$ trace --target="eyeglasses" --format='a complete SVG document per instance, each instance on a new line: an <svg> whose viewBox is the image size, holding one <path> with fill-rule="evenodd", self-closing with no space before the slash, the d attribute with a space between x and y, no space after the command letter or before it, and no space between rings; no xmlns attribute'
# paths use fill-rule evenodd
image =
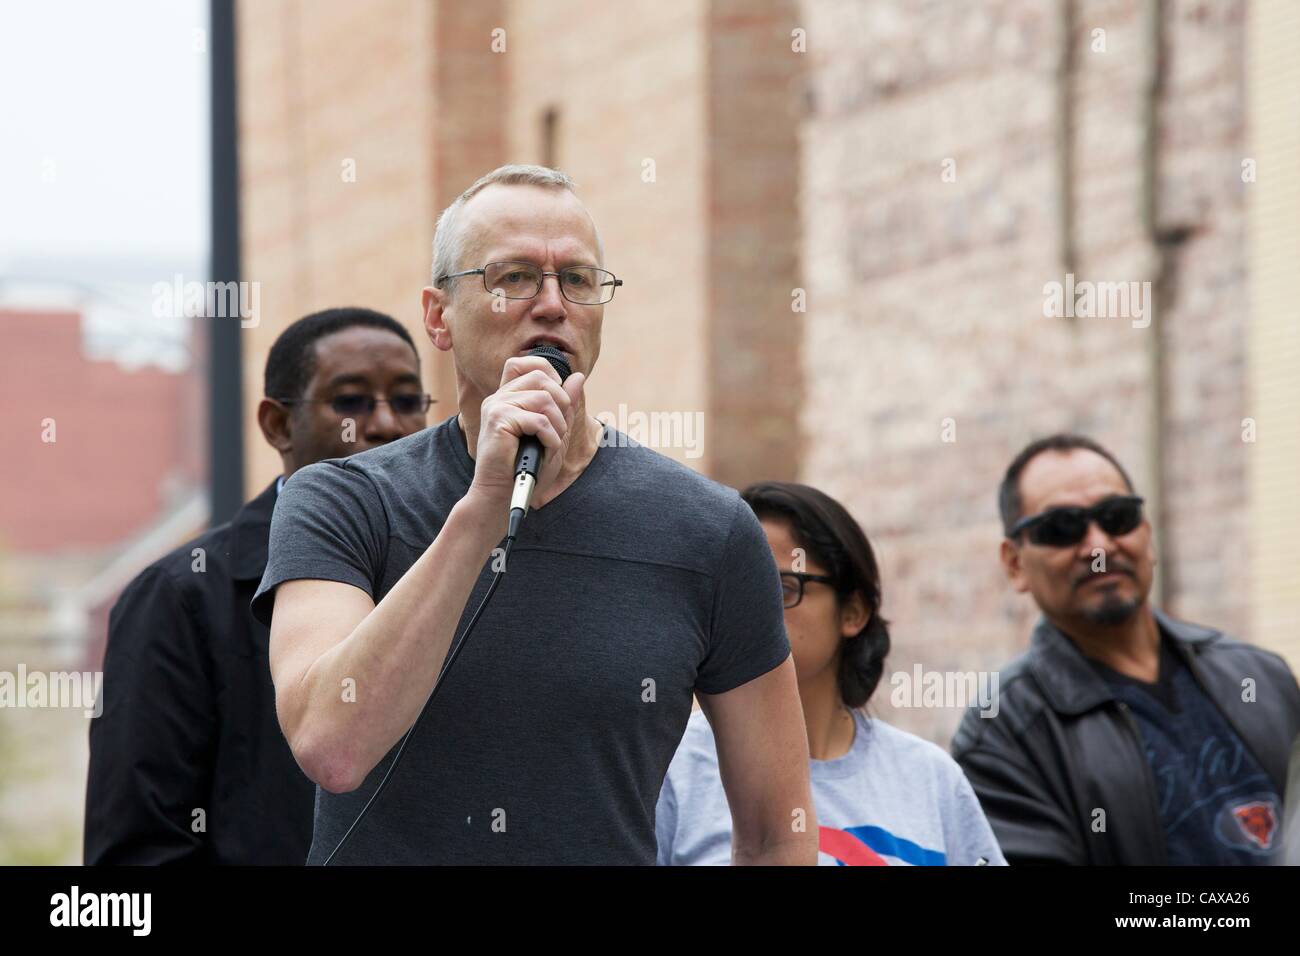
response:
<svg viewBox="0 0 1300 956"><path fill-rule="evenodd" d="M782 586L784 602L784 608L789 609L799 605L804 595L804 588L807 582L823 583L829 585L834 585L835 579L829 576L796 572L783 572L780 575Z"/></svg>
<svg viewBox="0 0 1300 956"><path fill-rule="evenodd" d="M1143 498L1135 496L1111 496L1088 508L1073 506L1053 508L1019 521L1007 532L1008 539L1015 539L1021 532L1025 532L1029 541L1037 545L1052 547L1066 547L1075 545L1084 538L1091 522L1095 521L1106 534L1115 537L1131 533L1143 520Z"/></svg>
<svg viewBox="0 0 1300 956"><path fill-rule="evenodd" d="M590 305L608 303L613 297L615 288L624 283L608 271L593 267L571 267L555 272L546 272L532 264L520 261L491 262L482 268L441 276L436 284L440 286L448 280L471 275L483 275L484 289L493 295L509 299L530 299L540 293L545 276L556 276L563 297L576 304Z"/></svg>
<svg viewBox="0 0 1300 956"><path fill-rule="evenodd" d="M286 405L305 404L329 404L335 413L347 417L358 417L372 414L379 403L384 402L388 404L396 416L403 417L424 414L435 401L429 394L408 393L395 395L388 399L379 399L367 394L342 394L329 399L274 399Z"/></svg>

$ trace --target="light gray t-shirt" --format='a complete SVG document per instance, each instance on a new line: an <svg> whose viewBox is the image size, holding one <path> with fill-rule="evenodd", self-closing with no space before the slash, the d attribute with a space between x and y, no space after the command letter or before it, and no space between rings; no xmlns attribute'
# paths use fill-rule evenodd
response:
<svg viewBox="0 0 1300 956"><path fill-rule="evenodd" d="M848 752L834 760L811 760L810 774L819 830L819 865L975 865L981 860L1001 866L1006 862L973 791L957 763L937 745L857 712L855 716L855 738ZM731 816L718 771L716 747L712 731L702 711L693 714L664 782L657 809L658 864L663 865L728 865L731 861Z"/></svg>
<svg viewBox="0 0 1300 956"><path fill-rule="evenodd" d="M690 714L692 692L721 694L768 672L788 657L779 575L759 523L738 494L607 427L592 463L559 497L528 514L502 581L449 673L388 785L334 862L356 864L653 864L655 855L654 804L666 769ZM439 425L373 450L308 466L285 482L274 511L267 568L252 606L256 617L269 623L276 585L295 578L346 581L380 601L434 539L472 479L473 463L454 415ZM366 803L392 760L395 746L355 792L334 795L318 787L311 864L322 862ZM493 574L488 561L459 621L458 637L486 593Z"/></svg>

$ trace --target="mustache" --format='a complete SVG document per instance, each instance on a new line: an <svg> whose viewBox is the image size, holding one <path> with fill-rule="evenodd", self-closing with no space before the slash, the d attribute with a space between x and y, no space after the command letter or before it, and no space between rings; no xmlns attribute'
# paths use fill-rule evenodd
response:
<svg viewBox="0 0 1300 956"><path fill-rule="evenodd" d="M1107 561L1103 572L1094 572L1091 567L1091 562L1087 563L1086 569L1076 575L1071 585L1074 589L1091 580L1099 573L1120 573L1136 581L1136 575L1133 568L1124 563L1114 563Z"/></svg>

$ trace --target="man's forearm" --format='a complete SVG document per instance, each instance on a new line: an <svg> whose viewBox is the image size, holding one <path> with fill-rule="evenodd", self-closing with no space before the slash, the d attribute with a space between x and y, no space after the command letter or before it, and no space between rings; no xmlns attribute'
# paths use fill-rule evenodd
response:
<svg viewBox="0 0 1300 956"><path fill-rule="evenodd" d="M333 789L354 789L410 727L424 704L444 662L470 594L486 561L505 535L505 516L467 497L454 506L438 536L366 618L343 641L316 660L303 677L305 707L299 723L319 749L332 755L329 761L336 769L330 775ZM350 685L356 693L344 694Z"/></svg>

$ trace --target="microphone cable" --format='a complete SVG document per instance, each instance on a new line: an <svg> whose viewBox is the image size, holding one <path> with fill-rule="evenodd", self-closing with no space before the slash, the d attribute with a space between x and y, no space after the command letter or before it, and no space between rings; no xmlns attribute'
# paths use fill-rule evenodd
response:
<svg viewBox="0 0 1300 956"><path fill-rule="evenodd" d="M408 743L425 716L446 675L456 659L498 586L507 567L509 554L514 543L519 523L512 520L511 532L507 536L500 569L495 571L492 581L483 599L471 618L459 640L454 643L418 716L404 736L390 765L376 789L336 846L321 865L328 866L336 855L344 846L385 788L401 759Z"/></svg>

